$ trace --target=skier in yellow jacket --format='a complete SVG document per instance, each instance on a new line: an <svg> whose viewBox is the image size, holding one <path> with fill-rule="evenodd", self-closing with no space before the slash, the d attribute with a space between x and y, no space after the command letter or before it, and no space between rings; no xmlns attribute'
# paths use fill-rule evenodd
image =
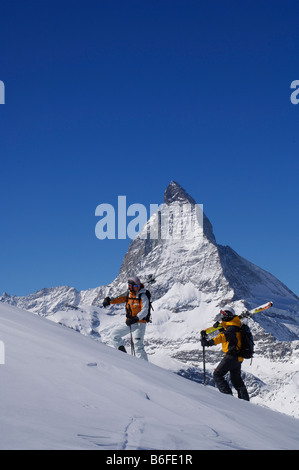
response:
<svg viewBox="0 0 299 470"><path fill-rule="evenodd" d="M239 398L249 401L249 395L241 375L241 366L243 359L239 354L241 347L241 332L240 334L241 320L235 313L234 309L230 307L225 307L220 313L221 324L223 328L223 332L219 333L216 337L210 340L204 337L201 340L203 346L211 346L219 344L222 344L222 348L225 355L214 371L213 377L220 392L232 395L232 390L224 377L229 371L232 384L237 391Z"/></svg>
<svg viewBox="0 0 299 470"><path fill-rule="evenodd" d="M138 277L134 276L128 279L128 294L114 299L107 297L104 299L103 306L105 307L111 304L115 304L126 303L126 319L125 323L115 327L111 333L111 337L114 347L126 353L126 350L123 341L123 337L131 333L136 356L145 360L149 360L144 349L144 337L147 323L145 319L149 311L149 300L146 294L146 290Z"/></svg>

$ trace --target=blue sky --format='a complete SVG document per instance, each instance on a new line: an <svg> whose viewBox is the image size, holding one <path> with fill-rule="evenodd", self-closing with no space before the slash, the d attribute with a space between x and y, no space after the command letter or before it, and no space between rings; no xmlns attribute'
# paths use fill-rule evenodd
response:
<svg viewBox="0 0 299 470"><path fill-rule="evenodd" d="M299 193L298 175L299 171L299 106L291 103L291 82L299 79L299 42L298 27L299 7L297 1L143 0L66 0L14 1L2 0L0 23L0 79L5 83L5 105L0 105L0 130L1 258L0 291L16 295L25 295L45 287L69 285L81 290L111 282L116 277L130 240L98 240L95 235L95 209L101 202L116 205L118 195L126 195L128 204L139 203L146 205L163 202L163 191L172 179L179 182L203 208L212 223L218 243L230 246L242 256L275 275L298 295L299 229L298 213Z"/></svg>

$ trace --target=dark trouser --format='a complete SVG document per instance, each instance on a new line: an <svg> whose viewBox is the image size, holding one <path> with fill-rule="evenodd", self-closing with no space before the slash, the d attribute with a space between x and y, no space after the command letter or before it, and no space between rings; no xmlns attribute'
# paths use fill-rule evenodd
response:
<svg viewBox="0 0 299 470"><path fill-rule="evenodd" d="M239 398L249 401L249 396L245 385L242 379L241 374L241 362L239 362L237 357L226 355L220 362L215 370L213 375L216 385L220 392L227 394L233 394L227 382L224 377L230 371L230 376L233 387L237 390Z"/></svg>

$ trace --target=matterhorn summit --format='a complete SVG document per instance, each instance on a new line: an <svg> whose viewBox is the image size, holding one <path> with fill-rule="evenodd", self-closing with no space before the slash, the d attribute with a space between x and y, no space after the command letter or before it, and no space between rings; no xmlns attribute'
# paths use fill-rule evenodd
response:
<svg viewBox="0 0 299 470"><path fill-rule="evenodd" d="M160 297L168 292L175 283L183 285L190 283L199 290L201 296L207 301L217 299L226 302L232 299L234 295L233 290L222 274L221 263L211 223L203 213L201 207L196 205L195 201L179 184L172 181L165 191L164 196L164 202L146 224L142 231L131 243L123 261L118 278L111 285L111 292L114 293L114 288L121 285L125 286L128 276L136 271L144 279L154 279L151 289L156 297Z"/></svg>
<svg viewBox="0 0 299 470"><path fill-rule="evenodd" d="M299 321L298 316L298 297L293 293L274 276L241 257L230 246L222 246L217 244L212 225L203 211L200 218L195 215L196 201L178 183L171 181L164 194L164 202L159 209L150 219L141 232L131 243L123 261L118 277L110 286L109 294L115 295L120 286L125 288L128 276L137 273L144 279L155 279L151 288L157 299L166 294L175 284L185 285L190 283L197 289L202 302L216 302L219 307L229 303L240 301L248 308L252 308L268 299L274 301L276 308L280 310L280 316L285 315L292 324L298 325ZM164 236L150 237L145 235L151 233L159 232L159 220L167 213L166 221L172 220L172 207L176 208L174 217L182 227L189 227L178 237L168 233ZM166 228L171 232L171 224L166 224ZM189 223L193 216L194 223ZM182 211L178 215L178 207Z"/></svg>

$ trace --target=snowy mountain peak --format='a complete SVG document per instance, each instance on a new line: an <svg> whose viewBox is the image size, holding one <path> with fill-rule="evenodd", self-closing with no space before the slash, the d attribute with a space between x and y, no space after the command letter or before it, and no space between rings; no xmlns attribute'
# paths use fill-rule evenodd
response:
<svg viewBox="0 0 299 470"><path fill-rule="evenodd" d="M172 204L174 202L184 203L189 202L187 203L195 204L196 203L194 199L176 182L175 181L171 181L169 185L167 187L164 193L164 203L168 205Z"/></svg>
<svg viewBox="0 0 299 470"><path fill-rule="evenodd" d="M165 190L164 195L164 202L166 206L170 206L173 204L185 205L189 205L193 206L197 203L193 197L187 193L187 191L178 183L172 180ZM216 244L216 240L213 232L213 228L211 223L205 213L203 211L203 233L212 243Z"/></svg>
<svg viewBox="0 0 299 470"><path fill-rule="evenodd" d="M70 287L61 287L45 289L25 297L11 296L5 293L0 300L5 303L9 303L42 315L65 309L65 304L77 306L81 304L100 305L104 295L116 296L126 288L128 276L138 274L143 281L153 278L156 282L150 286L155 299L159 299L170 291L174 285L192 283L200 294L201 303L215 302L218 307L230 302L239 302L241 307L251 308L268 300L274 301L276 311L272 309L296 334L299 322L298 297L273 276L240 256L229 246L224 247L216 243L212 225L203 210L202 226L198 223L193 224L187 234L184 232L181 237L166 236L148 237L152 227L158 227L163 211L171 213L173 204L178 203L182 205L187 214L194 214L195 199L177 182L171 181L164 193L164 205L148 220L140 234L130 244L121 266L118 277L107 286L101 286L97 288L79 292ZM184 215L182 226L186 227L188 215Z"/></svg>

